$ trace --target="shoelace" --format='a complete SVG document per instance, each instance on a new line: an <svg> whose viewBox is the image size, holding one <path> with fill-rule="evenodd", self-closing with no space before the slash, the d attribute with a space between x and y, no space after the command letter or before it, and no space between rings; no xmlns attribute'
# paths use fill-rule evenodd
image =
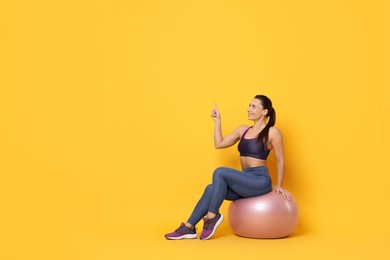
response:
<svg viewBox="0 0 390 260"><path fill-rule="evenodd" d="M181 226L177 229L174 231L180 234L186 234L189 233L185 231L188 230L188 229L192 231L193 230L189 228L184 225L182 226Z"/></svg>
<svg viewBox="0 0 390 260"><path fill-rule="evenodd" d="M217 216L212 219L208 219L208 221L204 223L204 229L209 230L213 228L213 224L214 226L217 221L218 217Z"/></svg>

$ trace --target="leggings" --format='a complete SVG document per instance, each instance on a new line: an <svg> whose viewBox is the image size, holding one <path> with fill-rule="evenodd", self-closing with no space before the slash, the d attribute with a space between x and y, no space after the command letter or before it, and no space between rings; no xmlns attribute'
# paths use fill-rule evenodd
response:
<svg viewBox="0 0 390 260"><path fill-rule="evenodd" d="M217 214L221 205L225 199L232 201L242 198L258 196L265 194L273 190L270 176L266 166L259 166L261 167L245 168L241 171L235 169L223 167L218 168L213 172L212 183L207 186L202 196L196 205L192 213L187 222L194 226L209 212Z"/></svg>

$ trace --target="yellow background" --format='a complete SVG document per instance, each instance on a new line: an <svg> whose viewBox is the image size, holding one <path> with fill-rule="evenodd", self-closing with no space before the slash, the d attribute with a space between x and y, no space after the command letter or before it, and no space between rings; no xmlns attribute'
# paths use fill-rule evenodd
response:
<svg viewBox="0 0 390 260"><path fill-rule="evenodd" d="M204 1L157 0L139 1L22 1L0 0L0 172L0 259L292 259L330 259L388 259L390 179L389 154L390 139L389 34L389 5L387 1L305 1L240 1L226 0ZM239 167L237 149L215 150L213 146L213 122L209 115L215 101L219 104L225 134L241 124L251 124L246 119L246 107L255 94L266 94L272 99L277 113L277 127L284 133L286 164L285 187L294 194L300 209L300 224L291 238L279 240L255 240L235 237L226 220L211 241L167 241L162 235L173 230L188 217L216 166ZM275 182L274 156L270 156L269 167ZM221 211L226 214L228 203L224 203Z"/></svg>

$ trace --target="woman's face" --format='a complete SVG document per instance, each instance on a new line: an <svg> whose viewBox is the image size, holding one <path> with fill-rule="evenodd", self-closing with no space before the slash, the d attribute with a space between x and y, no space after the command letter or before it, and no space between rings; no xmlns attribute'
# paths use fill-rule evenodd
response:
<svg viewBox="0 0 390 260"><path fill-rule="evenodd" d="M263 109L263 107L260 100L258 99L253 99L250 103L247 111L248 113L248 120L257 120L266 115L267 114L267 110Z"/></svg>

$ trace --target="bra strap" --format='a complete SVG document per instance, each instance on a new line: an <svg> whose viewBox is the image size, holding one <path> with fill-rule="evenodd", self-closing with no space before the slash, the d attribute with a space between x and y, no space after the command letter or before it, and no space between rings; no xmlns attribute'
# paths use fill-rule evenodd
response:
<svg viewBox="0 0 390 260"><path fill-rule="evenodd" d="M247 132L251 127L248 127L243 134L241 138L244 138Z"/></svg>

